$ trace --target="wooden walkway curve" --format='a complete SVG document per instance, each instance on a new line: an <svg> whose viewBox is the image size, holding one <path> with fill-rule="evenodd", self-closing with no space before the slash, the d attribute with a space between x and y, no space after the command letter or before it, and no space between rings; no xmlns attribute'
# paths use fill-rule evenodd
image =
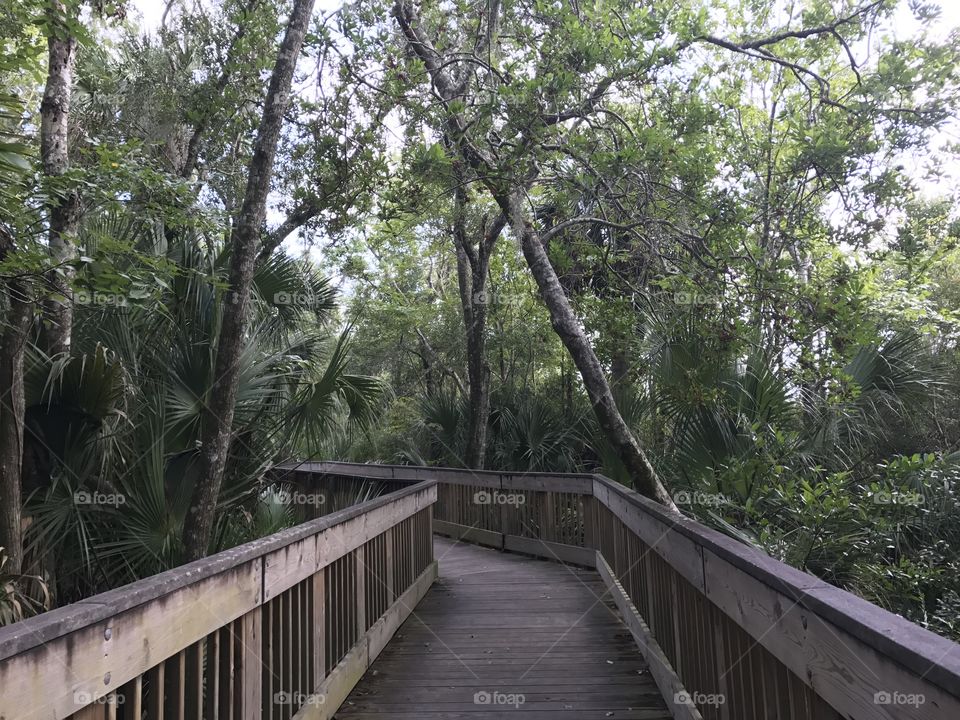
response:
<svg viewBox="0 0 960 720"><path fill-rule="evenodd" d="M621 621L597 572L435 537L434 552L440 566L440 577L337 712L339 720L442 720L516 717L547 720L558 715L575 719L661 720L672 717L631 635Z"/></svg>
<svg viewBox="0 0 960 720"><path fill-rule="evenodd" d="M601 475L560 475L310 462L277 467L276 483L335 498L356 496L359 479L375 497L200 560L0 629L0 720L478 720L482 718L671 720L957 720L960 716L960 645L686 518L682 518Z"/></svg>

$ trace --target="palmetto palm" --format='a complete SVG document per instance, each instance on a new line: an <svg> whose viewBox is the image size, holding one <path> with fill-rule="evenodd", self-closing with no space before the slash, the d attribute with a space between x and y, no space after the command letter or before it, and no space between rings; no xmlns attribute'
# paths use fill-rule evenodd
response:
<svg viewBox="0 0 960 720"><path fill-rule="evenodd" d="M37 557L56 556L57 586L82 594L160 571L180 563L182 526L197 478L198 443L205 404L216 383L212 375L220 305L224 302L223 257L216 243L203 236L189 236L169 245L148 226L131 229L124 245L141 251L131 255L124 305L90 292L93 302L78 306L72 358L54 360L34 353L28 373L28 421L31 455L40 466L30 502L30 546ZM253 320L238 362L241 368L233 437L220 503L222 508L217 546L254 536L262 528L293 522L295 514L278 506L263 475L278 458L312 453L344 423L364 424L370 418L381 390L378 380L348 373L349 328L338 330L333 316L335 291L313 267L278 253L260 268L255 279ZM85 228L88 234L110 235L114 242L126 225L125 219L106 215ZM97 492L106 502L77 502Z"/></svg>

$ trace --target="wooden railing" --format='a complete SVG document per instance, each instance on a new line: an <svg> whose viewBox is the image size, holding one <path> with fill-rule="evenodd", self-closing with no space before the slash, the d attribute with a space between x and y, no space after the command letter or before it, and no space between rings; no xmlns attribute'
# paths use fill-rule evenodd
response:
<svg viewBox="0 0 960 720"><path fill-rule="evenodd" d="M432 549L432 507L437 497L437 486L428 480L259 540L5 628L0 629L0 720L220 720L297 720L329 718L436 578Z"/></svg>
<svg viewBox="0 0 960 720"><path fill-rule="evenodd" d="M434 531L499 548L597 567L676 718L718 720L957 720L960 716L960 646L865 601L689 519L681 518L603 476L525 474L337 463L304 463L283 466L308 487L321 487L328 477L370 477L395 483L417 483L428 479L439 482Z"/></svg>

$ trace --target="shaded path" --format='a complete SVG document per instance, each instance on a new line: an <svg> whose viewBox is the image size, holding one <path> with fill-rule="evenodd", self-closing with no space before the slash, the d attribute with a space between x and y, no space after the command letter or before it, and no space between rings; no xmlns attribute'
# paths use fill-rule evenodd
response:
<svg viewBox="0 0 960 720"><path fill-rule="evenodd" d="M416 720L440 720L523 717L530 720L560 717L575 719L665 720L671 716L629 632L620 621L597 573L435 537L435 556L440 560L440 578L353 691L336 716L340 720Z"/></svg>

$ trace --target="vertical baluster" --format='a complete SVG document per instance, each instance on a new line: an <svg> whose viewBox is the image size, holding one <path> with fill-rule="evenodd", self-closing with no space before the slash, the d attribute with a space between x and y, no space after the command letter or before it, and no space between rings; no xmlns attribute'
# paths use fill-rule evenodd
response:
<svg viewBox="0 0 960 720"><path fill-rule="evenodd" d="M393 603L396 597L395 590L394 567L394 552L393 541L395 528L392 527L387 529L384 534L385 540L385 573L385 582L387 586L388 593L387 597L388 601L388 605Z"/></svg>
<svg viewBox="0 0 960 720"><path fill-rule="evenodd" d="M354 551L355 558L354 565L354 570L356 621L356 638L362 637L366 630L366 583L365 546L362 545Z"/></svg>
<svg viewBox="0 0 960 720"><path fill-rule="evenodd" d="M220 691L221 681L221 671L220 667L221 659L220 647L222 635L221 630L216 630L207 637L207 677L203 718L207 720L216 720L219 714Z"/></svg>
<svg viewBox="0 0 960 720"><path fill-rule="evenodd" d="M182 651L167 661L166 677L167 693L165 716L170 720L184 720L185 714L185 678L186 666L185 652Z"/></svg>
<svg viewBox="0 0 960 720"><path fill-rule="evenodd" d="M263 626L269 623L269 618L263 606L245 614L239 627L242 639L240 648L235 648L235 656L239 656L238 682L237 687L239 700L237 716L242 720L256 718L262 707L264 696L268 688L264 688L262 666L270 672L270 657L262 655L262 638Z"/></svg>
<svg viewBox="0 0 960 720"><path fill-rule="evenodd" d="M233 711L233 702L235 665L234 656L234 627L236 623L232 623L219 632L220 637L219 648L219 660L220 678L218 684L217 712L214 716L215 720L234 720Z"/></svg>
<svg viewBox="0 0 960 720"><path fill-rule="evenodd" d="M165 706L165 663L161 663L148 672L149 691L148 714L150 720L165 720L164 710Z"/></svg>
<svg viewBox="0 0 960 720"><path fill-rule="evenodd" d="M185 674L184 687L184 713L192 720L203 717L203 665L204 639L192 645L184 651Z"/></svg>
<svg viewBox="0 0 960 720"><path fill-rule="evenodd" d="M326 601L325 582L326 568L315 573L312 580L313 614L314 631L313 636L313 652L312 667L313 671L312 690L317 692L326 676L326 650L328 641L326 629Z"/></svg>

